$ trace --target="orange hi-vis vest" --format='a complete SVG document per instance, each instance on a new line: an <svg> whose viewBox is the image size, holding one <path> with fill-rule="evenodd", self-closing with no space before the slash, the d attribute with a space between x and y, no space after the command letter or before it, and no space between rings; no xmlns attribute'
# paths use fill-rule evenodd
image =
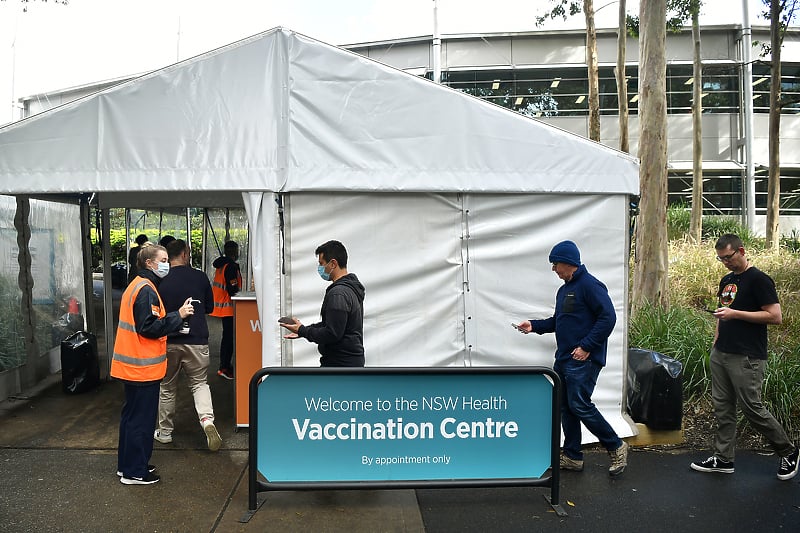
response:
<svg viewBox="0 0 800 533"><path fill-rule="evenodd" d="M226 289L226 284L225 271L230 263L227 263L216 270L212 286L212 291L214 303L214 308L210 315L217 317L226 317L234 315L233 306L230 295ZM238 287L241 288L242 280L240 272L237 276Z"/></svg>
<svg viewBox="0 0 800 533"><path fill-rule="evenodd" d="M129 381L144 382L160 380L165 376L167 367L166 350L166 336L154 339L143 337L136 332L133 308L137 295L143 287L148 286L155 292L159 299L159 309L153 308L153 312L158 314L159 319L166 317L166 311L155 286L150 280L137 276L128 286L122 295L119 320L110 372L112 377Z"/></svg>

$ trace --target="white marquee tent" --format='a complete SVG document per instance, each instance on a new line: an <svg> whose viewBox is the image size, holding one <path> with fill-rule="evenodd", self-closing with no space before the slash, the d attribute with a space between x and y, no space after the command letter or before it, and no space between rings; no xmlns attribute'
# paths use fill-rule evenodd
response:
<svg viewBox="0 0 800 533"><path fill-rule="evenodd" d="M628 222L629 195L638 194L638 164L632 157L510 111L283 28L277 28L149 74L0 129L0 194L40 196L95 193L100 207L245 206L250 223L252 268L263 333L263 365L317 366L314 344L283 340L275 319L284 313L296 316L305 323L316 322L325 285L316 274L315 246L329 239L342 240L350 253L349 269L366 285L365 344L368 366L423 366L552 365L554 336L520 335L509 322L550 316L559 282L546 259L551 245L566 238L577 241L588 269L608 285L619 318L609 345L609 361L595 393L595 401L621 435L633 434L622 413L627 336Z"/></svg>

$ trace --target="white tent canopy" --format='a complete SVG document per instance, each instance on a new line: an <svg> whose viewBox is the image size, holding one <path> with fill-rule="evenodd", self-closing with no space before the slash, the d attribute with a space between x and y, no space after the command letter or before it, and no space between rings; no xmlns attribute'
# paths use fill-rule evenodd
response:
<svg viewBox="0 0 800 533"><path fill-rule="evenodd" d="M627 319L628 195L638 194L638 165L633 157L462 93L279 27L130 81L0 129L0 193L30 195L96 193L101 207L132 206L140 207L245 205L251 225L251 258L263 332L263 365L315 365L314 345L282 341L275 318L290 313L306 323L316 321L324 285L316 276L315 246L332 238L344 242L351 256L349 267L366 284L365 339L368 366L552 364L553 336L521 336L507 322L550 314L559 280L548 270L547 251L560 239L577 241L589 269L608 285L619 319L610 340L608 368L602 373L595 400L621 434L632 434L622 417Z"/></svg>
<svg viewBox="0 0 800 533"><path fill-rule="evenodd" d="M579 137L330 45L278 28L146 75L0 129L0 175L5 193L228 190L251 191L363 191L633 193L639 189L634 158Z"/></svg>

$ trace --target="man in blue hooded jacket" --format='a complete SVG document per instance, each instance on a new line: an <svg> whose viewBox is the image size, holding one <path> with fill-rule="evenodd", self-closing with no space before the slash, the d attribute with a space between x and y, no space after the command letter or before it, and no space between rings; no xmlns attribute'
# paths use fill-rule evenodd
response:
<svg viewBox="0 0 800 533"><path fill-rule="evenodd" d="M554 316L546 319L522 322L518 327L526 333L533 332L540 334L555 332L557 344L554 367L562 382L562 426L564 434L564 445L559 467L565 470L582 471L584 466L581 444L581 422L595 435L611 456L609 475L616 476L623 472L627 464L628 444L621 440L593 403L591 399L600 371L606 365L607 341L616 323L615 310L605 285L589 273L581 263L579 250L573 241L562 241L554 246L549 256L552 269L564 283L557 292Z"/></svg>

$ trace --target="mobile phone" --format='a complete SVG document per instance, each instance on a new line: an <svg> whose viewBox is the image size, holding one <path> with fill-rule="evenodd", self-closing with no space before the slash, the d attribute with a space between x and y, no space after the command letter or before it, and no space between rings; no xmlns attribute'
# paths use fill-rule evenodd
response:
<svg viewBox="0 0 800 533"><path fill-rule="evenodd" d="M295 322L296 321L292 318L287 316L283 316L278 319L279 324L280 323L289 324L294 324Z"/></svg>
<svg viewBox="0 0 800 533"><path fill-rule="evenodd" d="M199 303L197 304L201 303L201 301L196 299L190 299L190 303L194 304L195 303Z"/></svg>
<svg viewBox="0 0 800 533"><path fill-rule="evenodd" d="M523 333L527 333L523 328L519 327L519 325L513 322L511 322L512 327L513 327L517 330Z"/></svg>
<svg viewBox="0 0 800 533"><path fill-rule="evenodd" d="M705 311L706 311L713 314L714 313L717 311L713 309L705 309Z"/></svg>

